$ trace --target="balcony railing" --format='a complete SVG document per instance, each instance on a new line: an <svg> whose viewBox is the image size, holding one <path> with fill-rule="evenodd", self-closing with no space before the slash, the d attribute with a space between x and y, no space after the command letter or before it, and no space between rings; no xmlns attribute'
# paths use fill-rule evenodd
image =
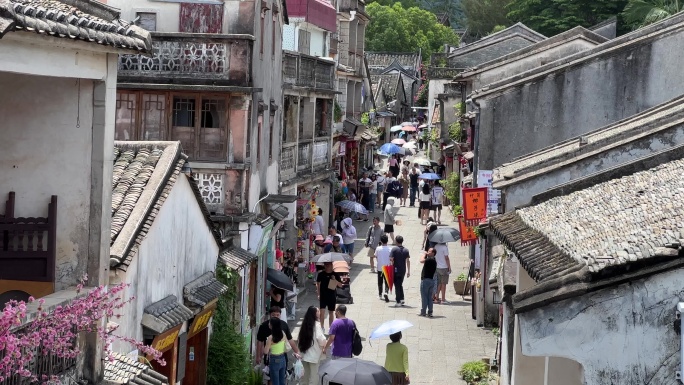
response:
<svg viewBox="0 0 684 385"><path fill-rule="evenodd" d="M299 53L285 51L283 61L284 83L296 86L329 90L334 90L334 63L330 61Z"/></svg>
<svg viewBox="0 0 684 385"><path fill-rule="evenodd" d="M313 159L312 163L314 168L323 168L328 165L329 154L330 150L330 141L327 139L316 139L313 144Z"/></svg>
<svg viewBox="0 0 684 385"><path fill-rule="evenodd" d="M312 142L310 141L303 143L300 141L298 149L297 172L306 172L311 171L312 161Z"/></svg>
<svg viewBox="0 0 684 385"><path fill-rule="evenodd" d="M296 176L297 170L296 164L297 148L297 143L286 143L288 144L283 144L281 154L281 176L283 180L287 180L292 178Z"/></svg>
<svg viewBox="0 0 684 385"><path fill-rule="evenodd" d="M119 83L169 83L199 85L203 84L237 86L251 86L251 61L253 42L253 37L249 35L233 35L153 32L152 52L150 56L140 55L119 55L118 78Z"/></svg>
<svg viewBox="0 0 684 385"><path fill-rule="evenodd" d="M456 68L434 67L429 67L427 71L429 79L452 79L456 77L460 73L466 70L462 68Z"/></svg>
<svg viewBox="0 0 684 385"><path fill-rule="evenodd" d="M364 1L360 0L340 0L339 3L339 11L342 12L355 11L365 13L365 5Z"/></svg>

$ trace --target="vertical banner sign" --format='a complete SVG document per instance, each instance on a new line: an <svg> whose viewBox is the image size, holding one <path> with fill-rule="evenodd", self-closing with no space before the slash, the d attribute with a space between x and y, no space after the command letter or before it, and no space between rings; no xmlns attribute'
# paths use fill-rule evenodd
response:
<svg viewBox="0 0 684 385"><path fill-rule="evenodd" d="M463 189L463 215L466 225L471 226L477 226L481 220L487 218L487 211L488 189L485 187L480 187L478 188L471 188Z"/></svg>
<svg viewBox="0 0 684 385"><path fill-rule="evenodd" d="M458 216L459 229L461 236L461 242L462 246L471 245L477 244L479 239L474 230L474 227L466 225L463 214Z"/></svg>
<svg viewBox="0 0 684 385"><path fill-rule="evenodd" d="M488 187L487 213L488 217L494 214L498 214L498 208L501 198L501 191L493 188L493 172L490 170L478 170L477 187Z"/></svg>

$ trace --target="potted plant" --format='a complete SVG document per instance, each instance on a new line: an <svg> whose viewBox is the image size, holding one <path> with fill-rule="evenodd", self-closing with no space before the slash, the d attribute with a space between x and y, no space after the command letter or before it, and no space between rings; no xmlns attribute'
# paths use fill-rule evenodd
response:
<svg viewBox="0 0 684 385"><path fill-rule="evenodd" d="M453 282L454 288L456 292L456 294L463 296L464 295L468 292L469 286L467 279L467 276L465 272L461 272L456 278Z"/></svg>

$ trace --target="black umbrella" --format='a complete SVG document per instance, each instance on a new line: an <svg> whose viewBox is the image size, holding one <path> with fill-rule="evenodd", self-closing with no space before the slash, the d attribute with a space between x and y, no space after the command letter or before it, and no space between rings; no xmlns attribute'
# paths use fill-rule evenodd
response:
<svg viewBox="0 0 684 385"><path fill-rule="evenodd" d="M352 358L339 358L341 359L331 360L323 364L319 369L318 373L321 379L321 384L325 380L343 385L392 385L392 378L388 371L383 367L373 362Z"/></svg>
<svg viewBox="0 0 684 385"><path fill-rule="evenodd" d="M428 236L429 241L437 243L441 243L454 242L460 240L460 235L459 231L453 228L441 228L436 230Z"/></svg>
<svg viewBox="0 0 684 385"><path fill-rule="evenodd" d="M290 291L294 291L294 286L292 280L284 273L276 269L268 268L267 273L267 279L270 283L279 288Z"/></svg>

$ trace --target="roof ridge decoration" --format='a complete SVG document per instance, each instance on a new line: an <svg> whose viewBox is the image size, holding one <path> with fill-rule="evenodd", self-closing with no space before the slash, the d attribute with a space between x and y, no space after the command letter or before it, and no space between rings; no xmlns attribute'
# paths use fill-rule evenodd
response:
<svg viewBox="0 0 684 385"><path fill-rule="evenodd" d="M0 38L10 31L25 31L62 38L69 38L139 52L151 52L151 38L149 32L139 27L115 18L107 20L81 10L89 8L99 15L103 16L113 14L113 8L87 0L81 2L49 0L0 0ZM68 5L67 2L76 4L80 6Z"/></svg>
<svg viewBox="0 0 684 385"><path fill-rule="evenodd" d="M157 335L161 334L193 317L196 314L191 310L180 303L175 295L170 295L146 307L141 321L143 327Z"/></svg>

